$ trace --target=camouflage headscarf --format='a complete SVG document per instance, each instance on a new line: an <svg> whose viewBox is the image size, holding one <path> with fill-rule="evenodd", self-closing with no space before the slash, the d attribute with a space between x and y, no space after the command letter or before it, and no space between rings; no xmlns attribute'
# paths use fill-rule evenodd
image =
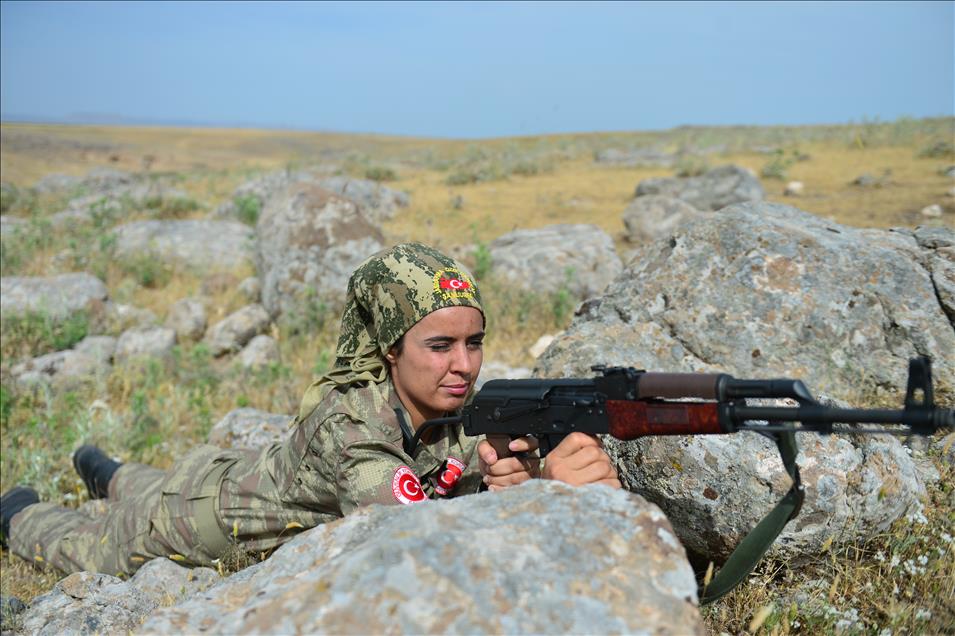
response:
<svg viewBox="0 0 955 636"><path fill-rule="evenodd" d="M384 382L388 375L385 354L415 324L430 313L448 306L468 306L476 308L484 314L478 289L473 278L462 265L431 247L418 243L400 244L371 256L356 269L349 280L334 368L307 388L300 407L300 418L310 413L332 387L347 385L357 382Z"/></svg>

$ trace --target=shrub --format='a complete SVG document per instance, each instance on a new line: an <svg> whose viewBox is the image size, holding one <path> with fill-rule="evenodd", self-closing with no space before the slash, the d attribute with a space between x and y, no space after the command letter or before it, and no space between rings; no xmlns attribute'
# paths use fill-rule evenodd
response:
<svg viewBox="0 0 955 636"><path fill-rule="evenodd" d="M365 178L371 180L378 182L389 181L393 181L397 179L397 176L394 170L386 167L372 166L366 169L364 173Z"/></svg>
<svg viewBox="0 0 955 636"><path fill-rule="evenodd" d="M474 262L474 276L479 280L484 279L490 272L492 265L492 257L487 245L477 240L473 254Z"/></svg>
<svg viewBox="0 0 955 636"><path fill-rule="evenodd" d="M679 158L675 165L676 176L681 177L691 177L700 176L709 170L709 164L705 157L693 155L684 155Z"/></svg>
<svg viewBox="0 0 955 636"><path fill-rule="evenodd" d="M154 255L147 252L123 259L120 264L121 268L135 279L139 285L146 288L157 289L165 287L171 281L172 273L170 268L160 261Z"/></svg>
<svg viewBox="0 0 955 636"><path fill-rule="evenodd" d="M89 316L84 312L78 312L62 319L57 319L45 313L39 312L32 312L22 316L4 317L2 325L3 357L18 357L24 355L35 356L51 352L69 349L86 337L89 329Z"/></svg>
<svg viewBox="0 0 955 636"><path fill-rule="evenodd" d="M918 153L918 157L923 158L951 158L955 157L955 144L949 141L937 140L922 148Z"/></svg>
<svg viewBox="0 0 955 636"><path fill-rule="evenodd" d="M761 177L783 180L787 178L788 170L794 163L800 160L805 156L794 150L788 153L781 149L777 149L774 153L772 158L764 165L761 171Z"/></svg>
<svg viewBox="0 0 955 636"><path fill-rule="evenodd" d="M236 208L236 217L242 222L251 226L255 226L261 212L261 201L258 196L251 195L235 197L234 201Z"/></svg>

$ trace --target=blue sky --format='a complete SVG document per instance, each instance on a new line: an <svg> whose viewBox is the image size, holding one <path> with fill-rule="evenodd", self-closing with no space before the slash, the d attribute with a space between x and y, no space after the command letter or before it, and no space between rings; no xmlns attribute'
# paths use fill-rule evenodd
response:
<svg viewBox="0 0 955 636"><path fill-rule="evenodd" d="M176 122L468 138L567 132L662 129L681 125L804 124L952 115L955 103L955 2L687 3L228 3L16 2L0 2L0 114L6 120L24 118L43 121L118 119L142 122Z"/></svg>

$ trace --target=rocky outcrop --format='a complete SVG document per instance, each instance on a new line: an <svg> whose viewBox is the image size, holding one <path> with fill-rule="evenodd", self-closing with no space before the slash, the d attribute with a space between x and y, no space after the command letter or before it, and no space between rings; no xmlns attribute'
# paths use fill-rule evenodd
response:
<svg viewBox="0 0 955 636"><path fill-rule="evenodd" d="M117 364L130 362L142 358L153 358L168 359L171 355L176 342L176 332L170 328L162 327L146 327L127 330L119 336L114 357Z"/></svg>
<svg viewBox="0 0 955 636"><path fill-rule="evenodd" d="M353 271L365 258L382 249L383 237L379 230L368 221L355 203L310 184L293 184L275 194L264 207L257 226L257 266L262 285L262 303L272 316L313 311L315 302L338 305L343 301L348 279Z"/></svg>
<svg viewBox="0 0 955 636"><path fill-rule="evenodd" d="M280 352L278 342L271 336L263 334L254 337L243 347L236 357L236 362L241 368L255 371L264 369L280 362Z"/></svg>
<svg viewBox="0 0 955 636"><path fill-rule="evenodd" d="M706 216L709 212L701 212L688 203L679 199L662 195L647 195L635 198L624 211L623 220L627 230L627 239L632 242L641 243L664 237L668 237L678 230L680 226Z"/></svg>
<svg viewBox="0 0 955 636"><path fill-rule="evenodd" d="M849 229L786 206L762 203L736 205L665 240L648 245L602 296L586 303L568 329L539 357L537 373L551 377L591 375L591 364L621 365L660 371L724 371L739 377L797 377L806 380L810 389L841 397L904 392L909 358L920 353L933 357L937 399L950 401L955 372L955 333L936 292L931 265L941 249L908 233ZM623 444L608 443L618 460L626 483L663 507L688 547L718 561L788 487L775 447L759 435L741 434L726 437L654 438ZM829 536L839 540L873 537L916 503L924 488L910 457L894 438L804 437L799 462L808 493L800 518L786 529L776 548L792 555L818 548Z"/></svg>
<svg viewBox="0 0 955 636"><path fill-rule="evenodd" d="M261 305L253 304L242 308L210 327L203 340L214 357L238 351L243 347L255 336L264 332L270 324L270 317Z"/></svg>
<svg viewBox="0 0 955 636"><path fill-rule="evenodd" d="M261 210L269 204L272 198L292 184L306 184L319 187L334 193L359 205L365 217L370 221L377 224L384 220L392 218L398 209L409 206L409 198L407 193L392 189L375 181L344 176L324 176L306 171L286 171L282 170L262 175L242 184L234 191L232 200L225 203L215 211L216 218L234 218L240 213L236 201L254 199Z"/></svg>
<svg viewBox="0 0 955 636"><path fill-rule="evenodd" d="M128 581L104 574L81 572L70 575L58 582L52 591L33 600L28 608L18 616L19 633L36 635L128 633L139 628L143 620L159 607L171 604L209 587L219 580L218 573L207 568L187 569L165 559L157 559L147 563Z"/></svg>
<svg viewBox="0 0 955 636"><path fill-rule="evenodd" d="M234 269L251 263L253 258L254 232L247 226L238 222L199 220L151 220L126 223L116 227L116 255L121 259L142 258L145 254L173 267L199 269Z"/></svg>
<svg viewBox="0 0 955 636"><path fill-rule="evenodd" d="M88 273L70 273L47 277L0 277L0 312L4 319L32 314L41 314L53 320L62 320L78 312L88 310L92 306L107 299L108 293L106 286L102 281Z"/></svg>
<svg viewBox="0 0 955 636"><path fill-rule="evenodd" d="M116 339L108 336L88 336L70 350L59 351L39 356L11 367L10 372L20 386L25 387L47 384L58 390L73 390L85 384L105 378L111 372L111 363L116 346Z"/></svg>
<svg viewBox="0 0 955 636"><path fill-rule="evenodd" d="M764 198L764 192L759 180L746 169L733 165L723 165L697 177L655 178L642 181L637 187L635 196L640 197L648 195L663 195L683 200L699 210L719 210L729 205L742 202L759 201Z"/></svg>
<svg viewBox="0 0 955 636"><path fill-rule="evenodd" d="M207 322L205 308L201 301L195 298L184 298L174 303L170 308L166 321L165 326L174 330L179 342L198 341L204 335Z"/></svg>
<svg viewBox="0 0 955 636"><path fill-rule="evenodd" d="M519 289L535 293L551 293L566 289L575 299L584 299L600 292L621 272L622 264L615 252L612 239L595 225L551 225L538 229L513 231L492 241L489 246L492 274L509 282Z"/></svg>
<svg viewBox="0 0 955 636"><path fill-rule="evenodd" d="M742 377L793 376L807 379L812 389L843 398L849 388L896 393L905 390L908 358L918 354L930 356L939 386L955 386L955 332L937 293L933 263L948 257L943 248L922 247L912 234L891 231L859 230L835 224L788 206L762 203L735 205L671 238L647 245L602 296L585 305L563 337L560 349L552 348L538 361L542 372L553 377L584 366L576 361L675 371L724 370Z"/></svg>
<svg viewBox="0 0 955 636"><path fill-rule="evenodd" d="M289 434L291 421L293 417L289 415L274 414L251 408L241 408L231 411L210 430L208 439L209 443L224 448L241 448L258 449L265 448L283 440Z"/></svg>
<svg viewBox="0 0 955 636"><path fill-rule="evenodd" d="M525 633L648 633L703 634L703 626L696 604L696 581L669 523L656 507L625 491L596 486L575 489L561 483L536 481L504 491L401 507L369 506L341 520L302 533L265 560L177 606L156 611L143 625L143 633L466 633L470 634ZM568 523L568 519L586 519L586 523Z"/></svg>

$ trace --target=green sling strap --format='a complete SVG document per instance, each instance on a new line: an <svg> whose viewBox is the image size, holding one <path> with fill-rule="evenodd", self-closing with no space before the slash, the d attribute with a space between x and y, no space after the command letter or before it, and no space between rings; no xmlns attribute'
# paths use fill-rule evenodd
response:
<svg viewBox="0 0 955 636"><path fill-rule="evenodd" d="M794 432L793 431L769 433L775 440L786 470L792 480L791 488L775 508L754 527L738 545L708 585L701 590L700 599L701 604L709 604L719 599L740 584L749 574L775 540L787 523L798 515L804 499L804 489L802 485L796 460L798 453Z"/></svg>

